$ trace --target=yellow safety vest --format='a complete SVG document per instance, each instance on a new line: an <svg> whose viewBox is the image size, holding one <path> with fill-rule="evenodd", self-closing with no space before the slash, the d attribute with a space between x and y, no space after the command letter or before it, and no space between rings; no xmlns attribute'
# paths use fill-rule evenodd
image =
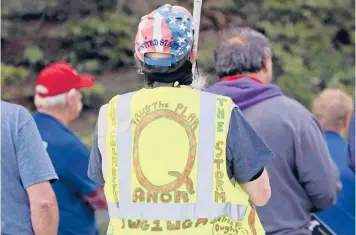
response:
<svg viewBox="0 0 356 235"><path fill-rule="evenodd" d="M254 207L248 200L248 196L236 182L231 181L228 177L226 169L226 142L232 108L235 107L230 98L186 88L159 87L152 89L144 89L112 98L108 105L103 106L100 111L98 127L99 147L103 160L103 171L105 179L105 193L111 218L107 235L173 234L198 235L260 235L265 233Z"/></svg>

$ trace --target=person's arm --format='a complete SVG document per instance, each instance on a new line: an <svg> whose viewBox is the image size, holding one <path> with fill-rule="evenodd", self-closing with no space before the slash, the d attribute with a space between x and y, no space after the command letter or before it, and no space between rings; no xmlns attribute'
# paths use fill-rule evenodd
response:
<svg viewBox="0 0 356 235"><path fill-rule="evenodd" d="M61 180L71 187L71 189L94 209L106 209L107 206L102 186L94 182L89 178L87 174L89 162L89 152L85 146L81 143L78 143L78 145L72 148L73 153L71 157L71 161L69 162L61 175Z"/></svg>
<svg viewBox="0 0 356 235"><path fill-rule="evenodd" d="M240 108L235 107L232 112L230 121L230 125L227 140L227 157L228 171L232 171L229 175L230 177L234 177L248 195L252 203L257 206L262 206L266 204L271 196L271 192L268 175L266 169L264 168L267 163L271 161L274 156L273 152L271 151L245 118L239 109Z"/></svg>
<svg viewBox="0 0 356 235"><path fill-rule="evenodd" d="M88 176L95 182L99 184L103 185L101 188L101 194L93 193L95 194L88 195L91 196L86 199L92 203L101 204L99 203L106 199L103 190L104 186L104 179L102 169L102 159L98 144L98 125L96 125L94 132L94 136L93 140L92 149L90 155L89 165L88 170ZM99 115L100 117L100 112ZM106 202L105 205L106 207Z"/></svg>
<svg viewBox="0 0 356 235"><path fill-rule="evenodd" d="M93 143L90 156L88 172L88 176L95 182L103 185L105 182L102 170L102 158L98 145L98 123L95 128L94 134Z"/></svg>
<svg viewBox="0 0 356 235"><path fill-rule="evenodd" d="M314 206L314 210L319 210L324 209L332 205L336 202L337 196L341 189L341 184L339 180L339 172L330 156L322 130L318 122L314 118L306 126L300 135L296 137L295 145L296 157L297 178L299 182L303 187Z"/></svg>
<svg viewBox="0 0 356 235"><path fill-rule="evenodd" d="M56 198L51 186L49 182L45 180L45 182L40 183L29 186L26 190L28 194L29 198L31 214L31 218L33 226L33 229L36 235L56 235L57 233L59 221L58 218L58 208Z"/></svg>
<svg viewBox="0 0 356 235"><path fill-rule="evenodd" d="M266 169L264 168L261 175L255 179L243 184L241 184L242 189L249 195L249 198L252 203L257 206L264 206L269 200L271 196L271 190L269 181L269 177Z"/></svg>
<svg viewBox="0 0 356 235"><path fill-rule="evenodd" d="M17 134L14 139L19 170L22 183L28 194L29 198L32 223L33 229L36 235L56 235L58 228L58 221L59 219L57 202L53 191L49 181L53 181L58 179L49 157L43 145L40 135L33 119L30 115L27 110L23 109L20 114L21 117L24 121L22 125L20 126Z"/></svg>
<svg viewBox="0 0 356 235"><path fill-rule="evenodd" d="M102 186L100 187L94 191L84 196L84 200L91 205L92 208L96 210L105 209L107 209L107 205L106 200L104 193L104 186Z"/></svg>

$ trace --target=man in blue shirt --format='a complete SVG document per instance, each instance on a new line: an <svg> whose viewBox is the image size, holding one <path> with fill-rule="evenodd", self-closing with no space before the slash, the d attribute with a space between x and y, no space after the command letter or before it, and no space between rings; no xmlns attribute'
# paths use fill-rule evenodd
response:
<svg viewBox="0 0 356 235"><path fill-rule="evenodd" d="M89 159L89 151L85 146L67 127L70 123L78 117L82 108L82 96L79 89L92 86L94 82L93 78L89 76L77 74L75 70L68 64L64 62L59 62L50 65L40 72L36 86L35 104L37 108L38 112L33 115L36 122L44 144L51 159L60 180L52 185L58 201L60 216L58 235L93 235L97 234L97 230L95 220L95 209L105 207L105 203L101 185L95 183L88 178L87 174Z"/></svg>
<svg viewBox="0 0 356 235"><path fill-rule="evenodd" d="M336 89L325 89L315 100L313 103L313 112L318 120L319 120L325 132L326 140L331 156L339 169L341 180L343 187L341 192L338 197L336 204L322 212L321 212L316 215L337 234L355 234L355 180L354 175L348 164L348 146L343 137L347 132L353 109L353 104L351 96L340 90Z"/></svg>

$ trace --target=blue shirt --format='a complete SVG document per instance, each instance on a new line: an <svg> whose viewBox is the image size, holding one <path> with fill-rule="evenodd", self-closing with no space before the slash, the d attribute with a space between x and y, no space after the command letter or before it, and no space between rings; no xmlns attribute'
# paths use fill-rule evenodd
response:
<svg viewBox="0 0 356 235"><path fill-rule="evenodd" d="M354 113L350 121L349 132L349 139L348 137L349 143L348 142L349 151L349 166L355 173L355 115Z"/></svg>
<svg viewBox="0 0 356 235"><path fill-rule="evenodd" d="M1 178L0 193L1 197L0 212L1 221L0 226L0 234L34 235L31 219L30 205L26 189L32 185L47 181L53 181L58 179L49 157L43 146L42 142L35 123L30 113L22 106L1 101L1 161L0 180Z"/></svg>
<svg viewBox="0 0 356 235"><path fill-rule="evenodd" d="M340 171L341 182L343 186L342 190L339 195L337 201L335 205L327 209L322 212L318 213L319 218L327 224L332 230L338 234L355 234L355 177L352 171L348 166L348 148L347 144L342 137L338 134L334 132L330 131L326 131L325 133L328 146L331 156L336 164Z"/></svg>
<svg viewBox="0 0 356 235"><path fill-rule="evenodd" d="M95 211L83 199L84 196L94 191L100 186L89 179L87 175L89 160L89 151L83 143L68 129L58 121L52 117L41 113L35 113L34 118L36 122L43 141L55 169L60 180L52 185L56 195L58 203L60 215L59 230L58 235L93 235L97 233L95 221Z"/></svg>

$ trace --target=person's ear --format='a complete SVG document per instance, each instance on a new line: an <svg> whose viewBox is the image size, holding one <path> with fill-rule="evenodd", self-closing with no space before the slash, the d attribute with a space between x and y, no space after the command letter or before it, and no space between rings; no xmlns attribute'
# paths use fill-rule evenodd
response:
<svg viewBox="0 0 356 235"><path fill-rule="evenodd" d="M71 89L68 93L66 97L66 103L68 106L72 106L73 105L75 101L76 91L75 89Z"/></svg>
<svg viewBox="0 0 356 235"><path fill-rule="evenodd" d="M272 64L271 66L272 62L272 57L270 55L266 55L264 58L264 66L263 68L266 72L270 67L271 69Z"/></svg>

